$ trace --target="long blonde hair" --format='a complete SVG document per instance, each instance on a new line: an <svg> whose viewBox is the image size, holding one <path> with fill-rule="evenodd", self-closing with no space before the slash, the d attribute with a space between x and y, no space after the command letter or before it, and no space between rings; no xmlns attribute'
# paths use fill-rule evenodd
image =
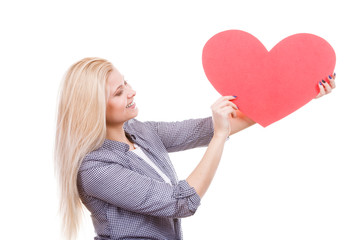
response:
<svg viewBox="0 0 360 240"><path fill-rule="evenodd" d="M60 212L62 220L63 233L67 239L75 239L78 232L82 216L82 206L77 187L77 176L80 164L86 154L98 148L103 144L106 134L106 82L109 75L113 68L112 64L105 59L97 58L84 58L70 67L63 80L60 89L58 103L57 124L55 146L55 171L58 179L60 190Z"/></svg>

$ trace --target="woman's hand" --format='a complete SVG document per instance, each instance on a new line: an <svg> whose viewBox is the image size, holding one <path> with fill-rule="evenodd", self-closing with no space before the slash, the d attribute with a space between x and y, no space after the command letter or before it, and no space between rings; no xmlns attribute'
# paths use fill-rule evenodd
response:
<svg viewBox="0 0 360 240"><path fill-rule="evenodd" d="M229 121L231 117L236 117L236 112L238 109L236 105L229 100L233 100L237 97L231 96L224 96L220 98L211 106L212 111L214 127L214 136L223 138L227 138L230 134L231 130L230 121Z"/></svg>
<svg viewBox="0 0 360 240"><path fill-rule="evenodd" d="M336 75L335 73L331 75L330 75L324 80L320 81L318 85L319 85L320 92L319 93L315 98L319 98L327 94L328 94L336 87L335 82Z"/></svg>

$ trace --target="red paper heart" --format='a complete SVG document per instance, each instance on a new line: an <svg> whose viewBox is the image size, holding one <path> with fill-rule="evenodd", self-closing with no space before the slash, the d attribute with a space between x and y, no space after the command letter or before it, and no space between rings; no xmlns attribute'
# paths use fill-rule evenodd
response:
<svg viewBox="0 0 360 240"><path fill-rule="evenodd" d="M333 73L336 59L334 50L326 40L311 34L295 34L284 39L268 52L263 45L257 38L246 32L238 30L228 30L215 35L204 45L202 60L205 73L210 82L221 95L234 95L238 97L233 101L243 113L264 127L269 125L283 118L303 106L319 94L318 82Z"/></svg>

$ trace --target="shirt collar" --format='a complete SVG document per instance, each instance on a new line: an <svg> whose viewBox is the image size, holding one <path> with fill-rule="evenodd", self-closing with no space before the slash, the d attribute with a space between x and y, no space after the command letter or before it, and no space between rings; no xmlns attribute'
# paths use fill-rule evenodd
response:
<svg viewBox="0 0 360 240"><path fill-rule="evenodd" d="M121 152L125 152L129 151L130 147L128 144L121 142L113 140L105 139L104 143L103 143L102 147L109 150L116 150Z"/></svg>
<svg viewBox="0 0 360 240"><path fill-rule="evenodd" d="M125 152L129 151L130 147L128 144L114 140L106 139L105 140L102 146L103 147L106 149L111 150L116 150L121 152ZM126 122L125 123L123 127L124 129L130 136L135 143L136 140L136 136L133 134L132 134L131 130L128 130L128 123L133 120L132 119Z"/></svg>

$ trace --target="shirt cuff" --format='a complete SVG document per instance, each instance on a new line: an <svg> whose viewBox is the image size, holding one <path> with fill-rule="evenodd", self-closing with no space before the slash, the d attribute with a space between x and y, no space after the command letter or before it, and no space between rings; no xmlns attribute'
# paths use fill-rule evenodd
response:
<svg viewBox="0 0 360 240"><path fill-rule="evenodd" d="M174 198L179 199L187 199L188 208L191 212L195 212L200 204L201 199L194 188L189 185L186 180L182 180L180 181L179 181L175 188L174 194Z"/></svg>

